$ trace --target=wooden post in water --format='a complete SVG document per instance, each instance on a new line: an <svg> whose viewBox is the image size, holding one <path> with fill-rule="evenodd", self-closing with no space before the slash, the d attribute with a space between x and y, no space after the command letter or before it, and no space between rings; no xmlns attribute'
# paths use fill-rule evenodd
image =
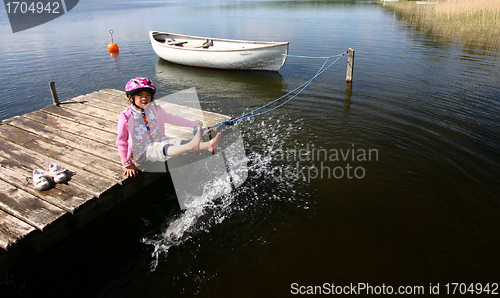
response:
<svg viewBox="0 0 500 298"><path fill-rule="evenodd" d="M353 76L354 58L354 55L355 51L351 48L349 48L348 53L348 61L346 77L346 81L351 84Z"/></svg>
<svg viewBox="0 0 500 298"><path fill-rule="evenodd" d="M53 102L54 105L59 106L60 104L55 87L55 82L51 81L50 83L49 81L49 86L52 94Z"/></svg>
<svg viewBox="0 0 500 298"><path fill-rule="evenodd" d="M346 78L346 94L345 98L346 100L344 104L346 107L346 112L350 109L352 90L353 67L354 65L354 53L355 51L351 48L349 48L348 53L348 60Z"/></svg>

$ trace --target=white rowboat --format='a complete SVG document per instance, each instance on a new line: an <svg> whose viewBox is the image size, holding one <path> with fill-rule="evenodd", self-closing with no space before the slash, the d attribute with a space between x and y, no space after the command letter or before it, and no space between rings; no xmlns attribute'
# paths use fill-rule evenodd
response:
<svg viewBox="0 0 500 298"><path fill-rule="evenodd" d="M236 40L202 37L168 33L164 32L150 31L149 33L152 46L157 55L163 59L170 62L183 65L202 67L224 69L259 70L277 71L284 65L289 44L288 42L269 42Z"/></svg>

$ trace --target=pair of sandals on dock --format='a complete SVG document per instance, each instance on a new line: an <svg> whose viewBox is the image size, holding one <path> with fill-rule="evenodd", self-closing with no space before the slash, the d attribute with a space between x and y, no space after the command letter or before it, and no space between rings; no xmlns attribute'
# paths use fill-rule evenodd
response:
<svg viewBox="0 0 500 298"><path fill-rule="evenodd" d="M45 173L38 169L33 170L33 184L36 190L42 191L47 189L51 187L50 178L56 183L61 183L66 181L69 177L67 174L65 169L59 165L50 162L49 167L49 174Z"/></svg>

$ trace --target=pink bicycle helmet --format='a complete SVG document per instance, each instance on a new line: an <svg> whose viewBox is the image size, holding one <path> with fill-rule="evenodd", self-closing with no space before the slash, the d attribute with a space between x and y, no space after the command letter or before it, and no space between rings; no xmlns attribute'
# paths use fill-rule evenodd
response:
<svg viewBox="0 0 500 298"><path fill-rule="evenodd" d="M151 80L148 79L144 77L137 77L128 81L125 87L125 91L127 95L130 95L136 91L140 91L144 90L148 91L152 91L153 96L156 92L156 88Z"/></svg>

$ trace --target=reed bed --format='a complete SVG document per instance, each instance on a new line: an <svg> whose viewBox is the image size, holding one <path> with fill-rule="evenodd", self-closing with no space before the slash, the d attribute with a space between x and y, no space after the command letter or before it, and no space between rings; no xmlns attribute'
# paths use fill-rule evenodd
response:
<svg viewBox="0 0 500 298"><path fill-rule="evenodd" d="M498 47L500 44L500 0L429 0L439 2L436 4L418 5L414 1L391 3L386 6L393 9L400 17L416 26L421 30L434 35L451 38L458 38L468 43L481 43L487 45Z"/></svg>

